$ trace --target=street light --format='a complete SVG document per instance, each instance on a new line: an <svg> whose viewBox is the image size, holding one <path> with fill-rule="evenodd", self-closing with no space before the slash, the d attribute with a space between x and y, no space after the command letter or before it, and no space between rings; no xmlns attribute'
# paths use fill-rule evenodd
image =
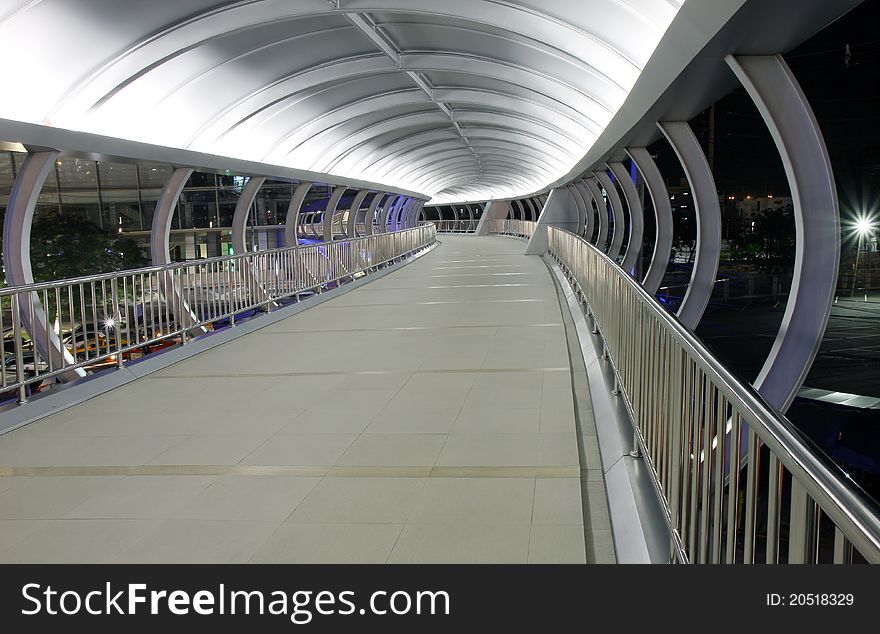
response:
<svg viewBox="0 0 880 634"><path fill-rule="evenodd" d="M855 223L855 230L858 236L855 261L853 269L853 278L851 290L851 296L854 296L856 281L858 270L860 252L862 247L863 240L873 232L874 228L874 223L872 219L863 214L857 217ZM867 287L865 298L867 302ZM867 278L866 285L867 286Z"/></svg>

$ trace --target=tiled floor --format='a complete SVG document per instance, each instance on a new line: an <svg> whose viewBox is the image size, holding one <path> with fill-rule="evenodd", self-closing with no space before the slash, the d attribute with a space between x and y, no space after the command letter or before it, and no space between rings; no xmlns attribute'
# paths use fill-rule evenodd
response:
<svg viewBox="0 0 880 634"><path fill-rule="evenodd" d="M581 477L566 343L558 301L549 273L540 259L523 256L524 243L512 239L442 236L443 244L426 256L396 272L321 305L0 438L0 562L56 562L580 562L609 555L586 552ZM591 543L610 550L602 482L588 482ZM600 474L597 454L589 451L589 474Z"/></svg>

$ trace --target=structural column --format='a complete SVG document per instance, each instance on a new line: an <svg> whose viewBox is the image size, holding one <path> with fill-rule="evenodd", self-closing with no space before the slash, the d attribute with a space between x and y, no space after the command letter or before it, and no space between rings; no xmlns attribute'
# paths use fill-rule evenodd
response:
<svg viewBox="0 0 880 634"><path fill-rule="evenodd" d="M490 223L495 220L504 220L512 215L512 206L510 202L488 200L477 226L475 233L476 235L485 236L490 234Z"/></svg>
<svg viewBox="0 0 880 634"><path fill-rule="evenodd" d="M330 243L333 239L333 230L332 225L338 203L341 198L347 189L347 186L338 186L333 189L324 212L323 221L323 240Z"/></svg>
<svg viewBox="0 0 880 634"><path fill-rule="evenodd" d="M346 237L350 239L356 237L356 226L360 208L365 198L369 192L369 190L360 190L355 196L350 208L347 225L345 232Z"/></svg>
<svg viewBox="0 0 880 634"><path fill-rule="evenodd" d="M407 198L404 204L399 207L393 219L392 227L394 231L398 231L402 229L404 225L404 219L405 219L416 202L414 198Z"/></svg>
<svg viewBox="0 0 880 634"><path fill-rule="evenodd" d="M289 247L299 245L299 223L302 205L308 193L312 186L312 182L302 182L295 189L289 205L285 222L285 245Z"/></svg>
<svg viewBox="0 0 880 634"><path fill-rule="evenodd" d="M383 199L387 199L388 195L387 193L377 192L374 196L368 208L364 218L365 230L365 235L373 235L374 231L374 222L376 214L376 211Z"/></svg>
<svg viewBox="0 0 880 634"><path fill-rule="evenodd" d="M417 226L420 215L425 202L424 200L416 200L411 210L408 215L403 228L411 228ZM469 212L472 218L472 212L470 212L470 208L468 208Z"/></svg>
<svg viewBox="0 0 880 634"><path fill-rule="evenodd" d="M595 173L606 194L613 220L613 230L611 244L608 251L608 256L612 259L616 259L620 253L626 228L626 223L624 216L622 202L612 181L606 171L602 170Z"/></svg>
<svg viewBox="0 0 880 634"><path fill-rule="evenodd" d="M156 266L170 263L170 233L173 216L177 206L179 197L184 187L194 170L190 168L176 168L166 181L158 199L152 221L151 236L151 248L152 264Z"/></svg>
<svg viewBox="0 0 880 634"><path fill-rule="evenodd" d="M383 211L384 213L378 224L381 228L380 232L383 233L390 231L389 226L394 213L398 205L403 203L404 195L399 194L386 200Z"/></svg>
<svg viewBox="0 0 880 634"><path fill-rule="evenodd" d="M585 178L584 181L596 204L598 215L598 233L595 245L602 251L607 253L606 248L606 244L608 236L609 222L609 211L605 200L593 175L593 178Z"/></svg>
<svg viewBox="0 0 880 634"><path fill-rule="evenodd" d="M56 151L29 153L13 184L4 221L3 244L3 262L8 287L34 284L30 252L31 232L34 212L43 185L60 154ZM37 293L27 293L19 296L20 306L19 312L22 325L31 337L41 358L47 360L51 359L53 368L59 368L76 362L74 358L64 347L52 328ZM65 382L87 375L83 369L72 369L59 377Z"/></svg>
<svg viewBox="0 0 880 634"><path fill-rule="evenodd" d="M547 226L553 226L575 233L579 222L577 205L571 192L566 187L559 187L553 189L541 213L534 231L525 249L525 255L542 255L547 251L549 243L547 232Z"/></svg>
<svg viewBox="0 0 880 634"><path fill-rule="evenodd" d="M186 183L194 170L190 168L176 168L165 183L158 199L152 221L151 234L151 246L152 264L156 266L170 264L170 234L173 217L177 207L179 197ZM184 298L180 288L174 281L173 273L169 270L160 276L160 288L166 302L170 303L179 328L187 328L197 321L197 317ZM200 334L207 331L203 325L195 328L193 334ZM176 299L172 298L172 293Z"/></svg>
<svg viewBox="0 0 880 634"><path fill-rule="evenodd" d="M682 165L691 190L691 197L697 213L697 232L696 255L689 285L677 313L679 320L689 328L696 329L712 294L719 264L721 241L721 214L715 182L708 163L702 149L687 122L660 122L658 126L671 144Z"/></svg>
<svg viewBox="0 0 880 634"><path fill-rule="evenodd" d="M622 261L621 266L627 273L633 274L642 245L644 231L643 206L629 172L621 162L613 162L607 164L620 184L624 194L629 212L629 222L627 247Z"/></svg>
<svg viewBox="0 0 880 634"><path fill-rule="evenodd" d="M586 215L583 233L588 242L591 242L595 226L595 212L592 205L592 195L583 180L577 180L574 184L584 202Z"/></svg>
<svg viewBox="0 0 880 634"><path fill-rule="evenodd" d="M584 230L587 216L587 202L583 198L580 191L572 183L566 186L573 198L578 209L578 220L577 235L582 235Z"/></svg>
<svg viewBox="0 0 880 634"><path fill-rule="evenodd" d="M780 55L772 56L727 56L726 60L753 100L768 127L781 156L792 195L796 228L795 263L791 288L781 326L768 357L755 382L755 386L767 401L783 411L787 409L806 377L823 337L835 295L840 253L840 224L837 194L829 157L821 131L810 107L794 76Z"/></svg>
<svg viewBox="0 0 880 634"><path fill-rule="evenodd" d="M628 148L627 152L637 167L645 182L653 203L656 230L654 249L649 267L644 279L641 284L649 294L656 295L664 278L670 258L673 239L673 221L669 196L664 180L650 154L646 148Z"/></svg>
<svg viewBox="0 0 880 634"><path fill-rule="evenodd" d="M250 210L254 200L260 188L267 179L264 177L251 177L242 191L234 212L232 223L232 240L233 252L237 255L245 254L247 252L246 241L246 229Z"/></svg>

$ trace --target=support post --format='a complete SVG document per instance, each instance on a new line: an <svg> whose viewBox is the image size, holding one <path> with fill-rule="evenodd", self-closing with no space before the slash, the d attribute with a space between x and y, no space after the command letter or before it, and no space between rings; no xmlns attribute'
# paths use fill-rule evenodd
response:
<svg viewBox="0 0 880 634"><path fill-rule="evenodd" d="M725 59L757 106L780 153L792 195L796 230L795 263L791 288L779 332L754 385L768 402L782 411L787 409L806 377L821 343L834 299L840 255L840 221L836 187L825 142L815 117L799 85L781 55L729 57Z"/></svg>
<svg viewBox="0 0 880 634"><path fill-rule="evenodd" d="M323 221L323 238L324 242L329 242L333 241L333 221L338 203L341 198L347 189L347 186L338 186L333 189L324 212Z"/></svg>
<svg viewBox="0 0 880 634"><path fill-rule="evenodd" d="M285 224L285 246L295 246L299 244L299 223L302 205L308 193L312 186L312 182L302 182L295 189L288 208Z"/></svg>
<svg viewBox="0 0 880 634"><path fill-rule="evenodd" d="M636 165L644 180L652 200L655 217L655 245L650 264L642 284L646 291L652 296L657 293L664 278L670 258L673 239L673 221L669 196L664 180L652 157L646 148L627 148L627 152Z"/></svg>
<svg viewBox="0 0 880 634"><path fill-rule="evenodd" d="M346 237L349 239L356 237L356 225L361 206L365 198L369 192L369 190L360 190L355 196L350 206L348 220L345 232Z"/></svg>
<svg viewBox="0 0 880 634"><path fill-rule="evenodd" d="M595 173L599 181L606 193L613 219L613 230L611 244L608 251L608 256L615 261L619 255L621 249L626 228L625 216L622 203L617 191L607 172L603 170Z"/></svg>
<svg viewBox="0 0 880 634"><path fill-rule="evenodd" d="M715 182L704 153L687 122L662 122L657 124L669 141L682 165L691 190L691 196L697 215L697 230L696 255L689 285L676 315L683 324L692 329L697 327L712 294L719 264L721 240L721 214Z"/></svg>
<svg viewBox="0 0 880 634"><path fill-rule="evenodd" d="M385 193L377 192L374 196L364 218L365 231L365 235L373 235L374 231L374 226L376 211L382 201L388 198L389 194Z"/></svg>
<svg viewBox="0 0 880 634"><path fill-rule="evenodd" d="M259 190L266 180L266 177L251 177L242 191L234 212L232 223L232 240L233 252L237 255L245 254L247 252L246 241L246 230L250 209Z"/></svg>
<svg viewBox="0 0 880 634"><path fill-rule="evenodd" d="M574 198L569 190L563 186L553 189L539 217L536 227L525 249L525 255L543 255L549 248L547 230L548 226L558 227L572 232L576 231L578 224L578 210Z"/></svg>
<svg viewBox="0 0 880 634"><path fill-rule="evenodd" d="M642 247L644 229L643 206L629 172L621 162L612 162L607 164L620 184L624 195L629 213L628 242L621 266L628 274L633 275L636 263Z"/></svg>
<svg viewBox="0 0 880 634"><path fill-rule="evenodd" d="M56 150L28 154L14 181L4 219L3 244L3 261L7 286L22 286L34 283L30 251L33 217L42 187L50 171L54 170L56 161L60 155ZM20 355L22 326L31 337L41 358L50 361L55 369L75 363L75 359L64 347L52 328L37 293L25 293L13 297L13 317L16 352ZM87 375L83 369L72 369L60 375L60 381L70 381ZM23 358L16 361L17 372L23 375ZM20 389L20 402L26 402L25 389Z"/></svg>
<svg viewBox="0 0 880 634"><path fill-rule="evenodd" d="M152 221L151 234L151 248L152 262L154 266L171 264L170 234L173 216L177 208L179 196L194 170L190 168L176 168L165 183L158 199ZM169 304L176 320L178 328L189 328L199 320L183 296L178 280L183 275L175 275L173 270L169 270L159 277L160 293ZM190 334L194 336L208 332L204 326L197 326ZM182 342L186 341L186 332L182 336Z"/></svg>
<svg viewBox="0 0 880 634"><path fill-rule="evenodd" d="M598 233L595 245L602 251L607 253L606 248L609 226L609 217L610 213L605 200L595 179L595 174L590 178L585 178L584 180L596 204L598 212Z"/></svg>

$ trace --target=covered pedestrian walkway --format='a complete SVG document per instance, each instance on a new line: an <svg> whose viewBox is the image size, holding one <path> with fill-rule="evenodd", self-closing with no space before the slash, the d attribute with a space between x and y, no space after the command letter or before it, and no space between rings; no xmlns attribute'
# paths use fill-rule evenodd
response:
<svg viewBox="0 0 880 634"><path fill-rule="evenodd" d="M0 437L0 562L612 562L614 557L603 478L588 394L580 393L575 409L566 331L553 278L541 258L524 257L524 242L508 238L444 235L434 249L393 272L332 299Z"/></svg>

